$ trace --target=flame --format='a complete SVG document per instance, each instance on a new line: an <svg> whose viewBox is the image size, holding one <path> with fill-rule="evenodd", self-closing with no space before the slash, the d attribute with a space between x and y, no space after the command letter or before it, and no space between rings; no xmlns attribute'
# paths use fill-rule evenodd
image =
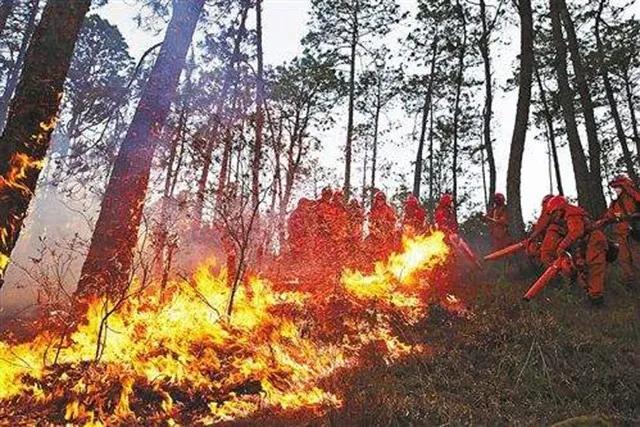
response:
<svg viewBox="0 0 640 427"><path fill-rule="evenodd" d="M390 362L423 348L419 345L404 342L391 327L390 314L423 312L426 305L421 293L430 287L430 273L445 262L449 251L441 232L403 239L403 250L376 264L373 272L344 271L335 294L327 296L294 289L285 289L260 276L251 277L237 289L232 318L225 316L229 295L226 271L214 272L211 261L203 263L189 280L179 280L170 284L168 297L160 300L148 290L138 297L129 299L105 321L105 315L113 309L113 303L98 299L89 302L85 321L67 336L60 332L44 331L28 342L15 344L0 341L0 417L12 417L17 408L31 407L30 420L48 416L51 422L96 425L160 421L175 422L212 423L244 419L267 409L273 412L303 410L307 413L321 413L344 402L339 389L325 386L344 369L358 369L373 344L380 359ZM102 346L96 352L99 330L104 332ZM328 336L318 332L328 325L333 333ZM370 313L374 305L363 306L363 302L377 304L373 320ZM336 299L343 303L341 310L334 307Z"/></svg>

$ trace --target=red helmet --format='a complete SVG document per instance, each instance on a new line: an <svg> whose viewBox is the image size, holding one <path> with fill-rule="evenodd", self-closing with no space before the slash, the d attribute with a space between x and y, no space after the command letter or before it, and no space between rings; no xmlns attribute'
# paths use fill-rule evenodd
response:
<svg viewBox="0 0 640 427"><path fill-rule="evenodd" d="M417 197L412 194L409 194L406 199L405 204L409 206L415 206L419 205L419 201L418 201Z"/></svg>
<svg viewBox="0 0 640 427"><path fill-rule="evenodd" d="M553 213L559 210L563 209L567 206L568 202L566 198L562 196L554 196L550 199L549 199L546 206L549 213Z"/></svg>
<svg viewBox="0 0 640 427"><path fill-rule="evenodd" d="M500 193L496 193L494 196L494 203L498 205L504 205L506 201L504 194Z"/></svg>
<svg viewBox="0 0 640 427"><path fill-rule="evenodd" d="M548 194L544 196L542 200L542 207L545 208L549 200L553 198L555 196L552 194Z"/></svg>
<svg viewBox="0 0 640 427"><path fill-rule="evenodd" d="M453 198L451 194L450 193L446 193L441 196L440 203L443 206L451 206L453 203Z"/></svg>
<svg viewBox="0 0 640 427"><path fill-rule="evenodd" d="M333 195L333 191L330 187L326 187L322 189L321 195L321 199L327 201L331 200L331 199Z"/></svg>
<svg viewBox="0 0 640 427"><path fill-rule="evenodd" d="M383 192L378 190L375 194L374 197L374 201L379 202L386 202L386 196Z"/></svg>
<svg viewBox="0 0 640 427"><path fill-rule="evenodd" d="M632 187L633 183L632 180L627 176L623 174L616 176L613 180L608 183L612 187L617 187L624 188L631 185Z"/></svg>

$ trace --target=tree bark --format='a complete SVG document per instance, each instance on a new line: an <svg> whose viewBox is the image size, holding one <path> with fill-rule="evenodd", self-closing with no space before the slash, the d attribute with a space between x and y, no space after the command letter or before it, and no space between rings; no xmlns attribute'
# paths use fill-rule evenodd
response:
<svg viewBox="0 0 640 427"><path fill-rule="evenodd" d="M61 0L50 0L45 8L42 18L34 33L33 39L26 52L21 77L9 110L9 119L0 139L0 286L13 249L16 243L31 200L34 194L39 176L55 125L65 78L68 71L75 43L84 18L90 6L90 0L79 0L71 3Z"/></svg>
<svg viewBox="0 0 640 427"><path fill-rule="evenodd" d="M429 141L429 206L430 212L433 208L434 204L434 171L433 167L434 163L434 134L433 130L434 126L433 104L432 102L430 110Z"/></svg>
<svg viewBox="0 0 640 427"><path fill-rule="evenodd" d="M257 73L256 96L256 112L255 135L255 140L252 170L252 190L253 206L259 205L260 195L260 184L261 154L263 138L264 118L263 104L264 100L263 56L262 37L262 0L256 0L256 7L257 57Z"/></svg>
<svg viewBox="0 0 640 427"><path fill-rule="evenodd" d="M236 65L240 60L240 50L241 44L246 34L246 21L249 8L248 2L244 2L241 11L238 31L234 40L234 49L231 58L223 76L224 80L214 108L213 119L214 121L211 126L211 134L205 148L203 159L203 167L198 182L198 188L196 196L196 204L194 210L194 222L199 226L201 222L204 205L204 201L207 189L207 185L213 157L213 151L217 141L220 139L221 129L224 119L224 110L231 86L237 79ZM220 186L220 180L218 184L219 189L218 194L224 189L224 185Z"/></svg>
<svg viewBox="0 0 640 427"><path fill-rule="evenodd" d="M510 149L507 177L507 197L508 203L507 207L511 232L514 237L521 237L524 233L524 224L521 205L521 170L530 110L531 92L534 64L533 19L531 5L531 0L520 0L518 4L518 11L520 18L520 58L519 89L515 122Z"/></svg>
<svg viewBox="0 0 640 427"><path fill-rule="evenodd" d="M585 126L587 137L589 157L589 171L591 178L589 182L591 189L591 195L592 215L599 217L606 209L606 203L602 187L601 147L597 135L597 125L595 119L593 104L590 94L585 71L572 18L569 14L565 0L551 0L558 3L557 7L561 19L564 23L567 37L567 45L571 54L570 56L572 61L576 84L579 95L585 121Z"/></svg>
<svg viewBox="0 0 640 427"><path fill-rule="evenodd" d="M12 12L13 7L15 2L14 0L2 0L0 4L0 37L6 26L7 21Z"/></svg>
<svg viewBox="0 0 640 427"><path fill-rule="evenodd" d="M420 199L420 193L422 177L423 161L423 155L426 136L427 123L429 114L431 107L436 60L437 56L438 38L437 34L434 38L432 45L432 54L430 64L430 76L422 112L421 130L415 164L413 190L413 195L419 199Z"/></svg>
<svg viewBox="0 0 640 427"><path fill-rule="evenodd" d="M467 37L466 24L463 7L458 0L457 6L462 28L462 41L461 43L458 61L458 69L456 79L456 91L454 107L453 130L453 159L452 164L453 192L453 198L456 204L457 202L458 187L457 180L458 158L458 148L460 106L460 102L464 73L464 62L466 50L466 41Z"/></svg>
<svg viewBox="0 0 640 427"><path fill-rule="evenodd" d="M605 4L605 0L600 0L598 11L595 24L595 35L599 60L599 69L604 85L606 98L610 108L617 135L623 154L623 158L629 177L638 185L638 176L635 170L631 152L628 145L625 133L619 113L614 93L610 79L607 61L605 57L606 53L602 43L600 32L600 26L602 23L602 14Z"/></svg>
<svg viewBox="0 0 640 427"><path fill-rule="evenodd" d="M553 160L557 189L559 196L564 194L561 174L557 150L556 135L553 122L553 117L546 96L546 91L543 85L538 69L535 67L535 75L540 94L540 96L543 108L543 114L547 130L547 135Z"/></svg>
<svg viewBox="0 0 640 427"><path fill-rule="evenodd" d="M374 135L372 145L372 153L371 176L370 201L372 203L374 195L376 183L377 165L378 144L379 132L379 121L381 109L381 88L379 85L378 98L378 102L376 108L374 119ZM363 198L363 206L365 202Z"/></svg>
<svg viewBox="0 0 640 427"><path fill-rule="evenodd" d="M9 106L17 85L30 41L36 26L36 18L39 6L39 0L32 0L25 29L23 35L17 58L10 70L0 104L0 132L3 130L6 123Z"/></svg>
<svg viewBox="0 0 640 427"><path fill-rule="evenodd" d="M628 70L627 71L624 76L625 92L626 92L627 104L632 125L632 129L636 146L636 154L640 159L640 133L638 127L638 123L637 118L635 114L635 105L633 91L631 85L631 81Z"/></svg>
<svg viewBox="0 0 640 427"><path fill-rule="evenodd" d="M132 121L118 154L105 193L87 257L84 263L76 295L81 296L107 294L121 296L126 293L133 262L133 253L138 241L138 234L155 147L156 139L160 134L171 106L195 28L205 0L174 0L171 20L168 25L163 44L142 94Z"/></svg>
<svg viewBox="0 0 640 427"><path fill-rule="evenodd" d="M344 199L349 201L351 188L351 174L352 152L352 144L354 120L355 83L355 77L356 57L358 38L359 27L358 20L358 0L353 6L353 25L351 37L350 52L349 96L348 105L348 113L347 132L345 148L345 164L344 187Z"/></svg>
<svg viewBox="0 0 640 427"><path fill-rule="evenodd" d="M573 170L575 178L579 204L594 216L598 216L598 210L592 199L590 181L591 177L587 166L587 162L579 136L576 122L574 106L574 95L569 83L566 58L567 52L561 24L559 0L550 0L550 12L554 44L556 49L555 62L555 67L558 83L558 98L562 111L571 155Z"/></svg>
<svg viewBox="0 0 640 427"><path fill-rule="evenodd" d="M482 24L482 35L480 41L480 50L483 61L485 80L485 104L483 112L483 133L484 145L487 155L487 161L489 168L489 194L491 198L496 191L496 168L491 135L492 103L493 105L492 77L490 51L489 45L490 35L490 31L488 27L485 0L480 0L480 12Z"/></svg>

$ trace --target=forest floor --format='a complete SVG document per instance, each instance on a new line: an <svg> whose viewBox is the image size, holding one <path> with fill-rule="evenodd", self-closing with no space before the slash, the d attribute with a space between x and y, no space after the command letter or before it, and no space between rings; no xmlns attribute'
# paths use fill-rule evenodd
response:
<svg viewBox="0 0 640 427"><path fill-rule="evenodd" d="M482 286L470 306L474 314L469 319L452 316L442 310L433 310L423 326L424 342L435 350L391 366L378 364L345 382L351 385L343 408L330 416L334 425L548 425L577 417L575 425L640 425L640 289L630 290L613 281L608 282L605 306L590 307L581 288L558 283L544 290L535 301L528 303L520 299L531 282L500 279L496 283Z"/></svg>
<svg viewBox="0 0 640 427"><path fill-rule="evenodd" d="M368 362L366 368L330 381L326 387L346 390L342 405L319 419L302 421L296 417L285 420L269 418L249 420L260 424L393 426L438 425L542 425L583 426L640 425L640 289L628 289L614 281L608 282L605 306L592 307L579 287L559 282L548 287L532 302L524 302L521 297L533 280L496 278L494 283L479 286L472 293L477 294L469 304L472 314L466 317L455 316L437 306L419 327L418 334L429 350L391 365L375 359ZM416 338L413 330L411 341Z"/></svg>

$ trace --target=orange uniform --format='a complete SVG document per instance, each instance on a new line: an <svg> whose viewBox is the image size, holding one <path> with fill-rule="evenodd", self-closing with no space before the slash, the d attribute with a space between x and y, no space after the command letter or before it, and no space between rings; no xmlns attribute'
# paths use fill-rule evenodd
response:
<svg viewBox="0 0 640 427"><path fill-rule="evenodd" d="M395 211L387 204L385 195L381 192L377 192L375 196L369 216L369 229L368 242L370 247L370 251L376 259L382 259L389 255L396 246L397 240L396 232L395 228L397 219Z"/></svg>
<svg viewBox="0 0 640 427"><path fill-rule="evenodd" d="M414 195L409 195L405 202L404 213L402 222L403 230L406 234L413 235L420 234L425 231L426 215L426 211L420 204L418 199Z"/></svg>
<svg viewBox="0 0 640 427"><path fill-rule="evenodd" d="M562 196L556 196L549 203L549 211L552 216L552 220L561 226L567 232L557 246L556 257L567 251L572 252L576 266L581 271L585 273L587 291L592 302L598 302L602 301L606 268L606 253L608 245L604 233L599 230L589 231L590 220L587 214L582 208L569 204ZM563 200L556 203L557 198Z"/></svg>
<svg viewBox="0 0 640 427"><path fill-rule="evenodd" d="M508 220L507 209L504 196L498 192L494 197L494 201L486 216L488 223L489 234L491 239L494 250L498 250L507 246L511 243L511 240L508 229Z"/></svg>
<svg viewBox="0 0 640 427"><path fill-rule="evenodd" d="M636 189L631 180L624 176L620 176L613 180L610 184L614 189L618 189L619 196L612 203L603 218L615 222L613 229L614 240L619 246L618 260L621 270L621 280L625 285L632 286L633 284L640 285L640 241L632 235L631 231L633 226L640 231L640 221L636 219L636 225L631 221L621 219L627 216L640 213L640 192Z"/></svg>
<svg viewBox="0 0 640 427"><path fill-rule="evenodd" d="M434 221L438 229L442 230L446 233L458 233L458 223L456 213L453 204L453 199L451 195L446 192L441 198L434 214Z"/></svg>
<svg viewBox="0 0 640 427"><path fill-rule="evenodd" d="M295 256L305 256L309 255L312 248L314 229L313 212L314 204L310 199L303 198L299 200L297 207L290 214L288 221L288 244L290 253Z"/></svg>
<svg viewBox="0 0 640 427"><path fill-rule="evenodd" d="M545 203L552 197L547 195L543 201L541 214L534 227L529 239L530 244L528 250L529 254L535 256L539 256L541 262L547 267L553 263L556 257L557 246L562 239L566 232L562 226L556 222L552 221L552 217L547 208Z"/></svg>

